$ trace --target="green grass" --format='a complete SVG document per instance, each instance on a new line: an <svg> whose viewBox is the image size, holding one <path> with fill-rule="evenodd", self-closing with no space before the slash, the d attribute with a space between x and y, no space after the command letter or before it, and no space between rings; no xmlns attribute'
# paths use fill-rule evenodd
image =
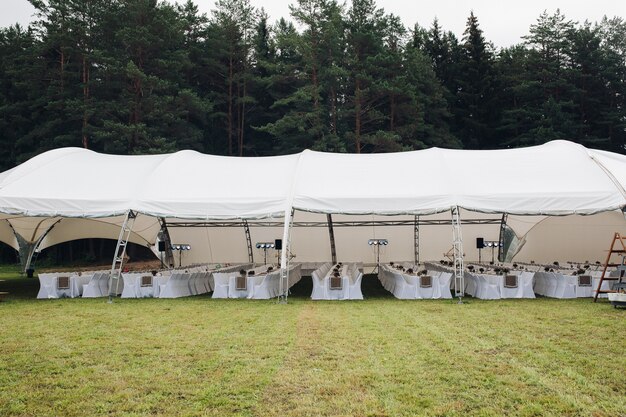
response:
<svg viewBox="0 0 626 417"><path fill-rule="evenodd" d="M0 303L0 416L98 416L102 415L225 416L408 416L419 415L626 416L626 310L613 309L606 302L594 304L589 300L529 300L489 301L468 300L463 306L449 301L400 301L386 295L373 275L365 277L363 292L368 299L362 302L310 302L310 279L298 284L288 305L277 305L274 301L214 300L209 298L118 300L111 306L101 299L35 300L38 281L16 277L15 269L0 269L0 290L12 293L6 302Z"/></svg>

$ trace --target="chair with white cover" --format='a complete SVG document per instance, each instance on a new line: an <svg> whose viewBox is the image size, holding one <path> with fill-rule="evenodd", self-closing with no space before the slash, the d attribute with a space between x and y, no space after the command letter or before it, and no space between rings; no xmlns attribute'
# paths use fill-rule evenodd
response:
<svg viewBox="0 0 626 417"><path fill-rule="evenodd" d="M564 275L560 273L554 273L557 282L556 287L554 294L555 298L563 299L576 298L576 294L577 276Z"/></svg>
<svg viewBox="0 0 626 417"><path fill-rule="evenodd" d="M312 272L311 276L312 280L313 288L311 296L311 299L316 300L321 300L326 299L326 287L324 284L324 280L318 274L318 270Z"/></svg>
<svg viewBox="0 0 626 417"><path fill-rule="evenodd" d="M486 300L501 299L500 288L500 282L502 277L498 275L484 274L479 274L475 276L479 279L477 279L477 285L476 298Z"/></svg>
<svg viewBox="0 0 626 417"><path fill-rule="evenodd" d="M83 289L85 285L89 283L93 274L94 273L82 273L82 275L78 274L71 277L72 297L77 297L83 295Z"/></svg>
<svg viewBox="0 0 626 417"><path fill-rule="evenodd" d="M402 274L398 272L393 272L392 274L394 282L393 289L393 294L396 298L401 299L413 299L417 296L415 290L417 277L413 275L408 275Z"/></svg>
<svg viewBox="0 0 626 417"><path fill-rule="evenodd" d="M140 292L139 288L141 284L141 274L135 273L123 273L122 275L124 282L124 288L120 298L140 298Z"/></svg>
<svg viewBox="0 0 626 417"><path fill-rule="evenodd" d="M160 289L165 287L170 278L169 271L165 272L167 273L159 273L155 276L153 278L153 288L152 292L154 298L160 298Z"/></svg>
<svg viewBox="0 0 626 417"><path fill-rule="evenodd" d="M188 282L189 290L190 295L197 295L201 294L202 289L201 288L199 280L201 276L201 272L195 271L197 272L190 273L190 277Z"/></svg>
<svg viewBox="0 0 626 417"><path fill-rule="evenodd" d="M477 297L477 292L479 283L479 279L475 273L471 272L466 272L464 273L465 283L465 293L473 297Z"/></svg>
<svg viewBox="0 0 626 417"><path fill-rule="evenodd" d="M269 299L278 295L278 285L280 277L280 270L278 270L265 275L261 275L249 278L248 298L253 299Z"/></svg>
<svg viewBox="0 0 626 417"><path fill-rule="evenodd" d="M450 287L452 280L452 272L440 272L437 278L439 289L438 298L445 299L451 299L452 297ZM433 273L429 271L430 274L434 274Z"/></svg>
<svg viewBox="0 0 626 417"><path fill-rule="evenodd" d="M535 293L546 297L554 297L555 295L557 283L556 276L554 272L542 271L536 271L534 277L535 284L533 288Z"/></svg>
<svg viewBox="0 0 626 417"><path fill-rule="evenodd" d="M96 272L91 278L88 284L84 285L83 290L83 298L95 298L109 296L109 272ZM111 282L113 290L117 295L123 293L123 281L120 281L118 286L118 279L115 279Z"/></svg>
<svg viewBox="0 0 626 417"><path fill-rule="evenodd" d="M236 272L230 272L226 273L222 272L218 272L212 274L214 285L212 298L229 298L229 281L231 275L236 275Z"/></svg>
<svg viewBox="0 0 626 417"><path fill-rule="evenodd" d="M533 290L533 280L535 273L528 271L522 271L518 276L518 284L521 290L521 294L520 298L536 298L535 293Z"/></svg>
<svg viewBox="0 0 626 417"><path fill-rule="evenodd" d="M386 290L391 292L389 283L390 279L389 277L390 273L385 265L381 265L378 272L378 278L381 283L381 284Z"/></svg>
<svg viewBox="0 0 626 417"><path fill-rule="evenodd" d="M56 278L57 274L43 273L39 273L38 277L40 284L40 289L36 298L39 299L58 298L56 288L57 282Z"/></svg>
<svg viewBox="0 0 626 417"><path fill-rule="evenodd" d="M183 272L174 272L170 277L164 285L161 285L159 293L159 298L176 298L185 297L191 295L189 288L189 282L190 274Z"/></svg>
<svg viewBox="0 0 626 417"><path fill-rule="evenodd" d="M348 299L355 300L362 300L363 298L361 289L361 285L363 274L356 269L357 273L356 278L350 281L348 289Z"/></svg>
<svg viewBox="0 0 626 417"><path fill-rule="evenodd" d="M592 271L591 273L593 278L592 295L595 298L596 294L602 273L602 271ZM609 291L612 289L611 284L614 281L602 280L602 286L599 290L605 291ZM621 271L616 270L610 272L609 277L614 278L619 278ZM607 293L600 293L597 298L607 298Z"/></svg>
<svg viewBox="0 0 626 417"><path fill-rule="evenodd" d="M290 288L300 281L302 277L302 264L298 264L291 266L288 272L288 287Z"/></svg>
<svg viewBox="0 0 626 417"><path fill-rule="evenodd" d="M207 271L203 271L200 279L201 293L204 294L208 293L212 291L209 281L211 274L211 273Z"/></svg>

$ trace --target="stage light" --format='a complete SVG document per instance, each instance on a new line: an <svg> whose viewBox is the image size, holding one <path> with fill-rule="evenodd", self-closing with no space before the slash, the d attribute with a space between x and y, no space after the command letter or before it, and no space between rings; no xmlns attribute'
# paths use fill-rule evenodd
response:
<svg viewBox="0 0 626 417"><path fill-rule="evenodd" d="M275 243L271 242L257 242L256 244L256 248L259 249L263 249L264 253L264 264L267 264L267 250L270 249L275 249Z"/></svg>
<svg viewBox="0 0 626 417"><path fill-rule="evenodd" d="M386 239L369 239L368 241L368 245L372 246L376 246L377 264L377 268L379 267L380 263L380 246L387 246L388 244L388 240Z"/></svg>
<svg viewBox="0 0 626 417"><path fill-rule="evenodd" d="M170 249L174 250L179 251L179 266L182 266L182 251L183 251L191 250L191 245L189 244L172 244Z"/></svg>

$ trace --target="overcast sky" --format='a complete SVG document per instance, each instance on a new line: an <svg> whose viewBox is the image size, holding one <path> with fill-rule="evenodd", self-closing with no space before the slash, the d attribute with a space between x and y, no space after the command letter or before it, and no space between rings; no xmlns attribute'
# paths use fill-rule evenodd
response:
<svg viewBox="0 0 626 417"><path fill-rule="evenodd" d="M432 1L402 0L378 0L377 4L387 12L399 15L409 28L418 23L422 26L429 27L434 18L438 18L442 27L455 33L460 37L464 29L467 17L472 9L478 18L486 38L499 47L505 47L520 42L520 38L527 33L529 27L546 8L552 14L558 7L567 18L576 21L599 21L604 15L626 17L626 0L527 0L517 1L495 0L436 0ZM0 0L0 26L4 27L17 22L26 26L30 21L34 10L27 0ZM289 0L250 0L255 7L264 7L270 16L272 21L280 17L289 17L288 4L293 3ZM215 3L215 0L195 0L202 12L209 14Z"/></svg>

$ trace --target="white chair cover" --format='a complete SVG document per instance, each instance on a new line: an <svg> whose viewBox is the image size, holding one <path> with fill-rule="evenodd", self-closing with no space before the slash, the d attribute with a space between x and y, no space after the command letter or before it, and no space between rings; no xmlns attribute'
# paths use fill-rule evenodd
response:
<svg viewBox="0 0 626 417"><path fill-rule="evenodd" d="M211 275L213 279L214 283L213 293L212 298L229 298L229 280L230 276L238 274L237 272L218 272Z"/></svg>
<svg viewBox="0 0 626 417"><path fill-rule="evenodd" d="M190 290L189 283L191 276L191 274L184 272L177 272L172 274L165 284L160 286L159 298L177 298L190 296L192 295Z"/></svg>
<svg viewBox="0 0 626 417"><path fill-rule="evenodd" d="M450 272L440 272L437 278L439 286L439 298L446 299L452 299L452 294L450 290L452 279L453 274ZM428 273L434 274L434 271Z"/></svg>
<svg viewBox="0 0 626 417"><path fill-rule="evenodd" d="M95 273L91 278L88 284L84 285L83 290L83 298L92 298L105 297L109 295L109 272L104 272L100 271ZM123 280L120 280L119 285L116 278L112 283L114 292L119 296L123 291Z"/></svg>

